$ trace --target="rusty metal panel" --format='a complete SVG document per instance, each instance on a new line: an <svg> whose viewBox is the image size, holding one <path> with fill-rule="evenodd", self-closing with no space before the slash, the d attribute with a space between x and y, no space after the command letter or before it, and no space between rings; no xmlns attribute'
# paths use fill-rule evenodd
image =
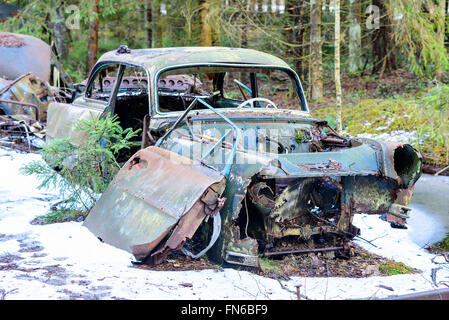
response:
<svg viewBox="0 0 449 320"><path fill-rule="evenodd" d="M196 205L202 208L192 210L194 215L204 211L204 207L208 201L203 197L203 208L198 202L209 188L217 183L224 182L224 178L220 173L197 162L163 149L153 146L139 151L124 165L89 214L85 222L85 226L107 243L136 254L142 258L152 250L184 216L188 212ZM187 233L192 234L205 216L204 213L194 225L189 227ZM220 194L222 190L218 190L216 194ZM183 243L181 239L176 245Z"/></svg>
<svg viewBox="0 0 449 320"><path fill-rule="evenodd" d="M411 145L379 141L371 139L362 138L358 138L359 141L372 147L376 152L379 171L383 176L396 180L402 186L407 188L413 185L421 175L422 159L421 154L414 149ZM402 164L409 170L401 173L401 162L405 161L400 157L401 153L407 156L409 163Z"/></svg>
<svg viewBox="0 0 449 320"><path fill-rule="evenodd" d="M111 61L120 61L144 66L158 70L167 67L181 64L210 63L222 63L257 64L271 65L283 67L289 67L284 61L272 55L251 49L216 47L185 47L181 48L164 48L142 49L134 49L122 54L117 54L117 50L110 51L101 56L98 62Z"/></svg>
<svg viewBox="0 0 449 320"><path fill-rule="evenodd" d="M402 295L390 296L386 298L380 299L381 300L449 300L449 288L444 288L446 289L439 289L427 291L408 294Z"/></svg>
<svg viewBox="0 0 449 320"><path fill-rule="evenodd" d="M45 121L47 113L48 104L55 99L53 93L47 82L42 80L33 74L28 73L19 77L13 81L10 81L0 78L0 105L0 109L7 115L27 115L32 119ZM38 113L36 113L36 109L38 109Z"/></svg>

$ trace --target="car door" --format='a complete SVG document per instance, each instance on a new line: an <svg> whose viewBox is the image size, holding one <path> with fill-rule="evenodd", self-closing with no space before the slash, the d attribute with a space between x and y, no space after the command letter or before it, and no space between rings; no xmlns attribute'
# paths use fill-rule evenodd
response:
<svg viewBox="0 0 449 320"><path fill-rule="evenodd" d="M225 188L226 178L219 172L204 165L199 161L193 160L165 149L154 146L150 146L137 152L122 168L99 199L85 220L84 224L92 233L103 241L114 246L132 253L136 259L152 265L160 263L172 250L181 249L186 240L192 237L197 229L207 216L220 217L219 211L225 201L220 197Z"/></svg>
<svg viewBox="0 0 449 320"><path fill-rule="evenodd" d="M103 115L109 111L111 103L115 102L116 88L117 81L112 81L120 75L120 69L124 67L117 63L103 63L95 66L88 80L85 92L71 104L55 102L49 104L47 116L47 124L46 141L48 142L54 139L80 138L80 133L75 131L72 124L79 119L91 119Z"/></svg>
<svg viewBox="0 0 449 320"><path fill-rule="evenodd" d="M151 265L158 264L169 255L172 250L181 250L187 239L191 239L202 222L210 215L213 219L213 233L208 246L198 254L190 256L197 257L209 250L219 236L221 227L221 217L219 212L227 199L221 197L234 160L237 147L240 143L241 129L226 117L198 97L186 110L171 128L155 145L140 150L130 158L115 177L88 215L84 224L90 231L107 243L130 252L139 260ZM202 102L230 125L236 136L221 172L205 164L205 157L197 158L192 154L183 155L162 146L163 141L168 139L193 108L197 101ZM208 155L212 153L221 144L214 141ZM203 144L201 140L195 140L192 131L191 143Z"/></svg>

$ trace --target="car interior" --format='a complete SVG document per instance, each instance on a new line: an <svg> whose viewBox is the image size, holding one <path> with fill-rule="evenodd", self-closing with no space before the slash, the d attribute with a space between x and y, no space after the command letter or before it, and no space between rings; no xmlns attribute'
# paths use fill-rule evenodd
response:
<svg viewBox="0 0 449 320"><path fill-rule="evenodd" d="M208 67L175 69L164 72L158 77L156 109L159 113L180 112L185 111L196 98L200 98L215 109L233 108L278 108L276 101L280 102L285 101L285 97L291 98L296 96L295 81L292 81L287 73L270 69L254 68ZM96 74L93 83L86 91L86 97L108 102L115 89L117 92L115 101L109 102L113 110L113 114L118 116L122 128L131 128L135 130L141 129L139 136L135 138L136 147L126 151L118 158L126 159L140 148L148 146L150 142L154 143L157 137L149 136L143 136L141 132L148 132L149 103L148 78L146 71L142 68L117 64L103 66ZM199 110L208 108L201 103L196 103L193 109ZM118 78L122 79L117 89L114 85Z"/></svg>

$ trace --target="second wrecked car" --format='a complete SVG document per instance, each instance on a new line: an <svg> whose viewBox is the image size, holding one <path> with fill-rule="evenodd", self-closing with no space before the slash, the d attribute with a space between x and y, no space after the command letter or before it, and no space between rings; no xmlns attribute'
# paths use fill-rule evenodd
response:
<svg viewBox="0 0 449 320"><path fill-rule="evenodd" d="M27 137L28 149L30 151L30 136L34 135L42 139L45 135L45 127L48 104L52 101L71 101L74 92L74 87L70 78L65 74L50 45L39 39L28 35L5 32L0 32L0 133L9 137L8 145L21 146L15 142L22 140L23 135Z"/></svg>
<svg viewBox="0 0 449 320"><path fill-rule="evenodd" d="M51 103L48 110L47 140L72 137L75 133L69 129L70 122L77 119L109 114L118 115L123 128L142 128L141 146L130 152L120 154L117 159L125 164L88 215L84 225L105 242L133 253L137 260L149 264L159 264L174 250L181 250L186 254L196 258L206 253L216 262L258 267L259 257L311 251L344 250L348 241L359 234L359 230L351 224L353 215L359 213L384 214L393 227L404 228L410 210L408 206L414 185L421 173L421 156L408 144L401 145L366 139L349 139L338 134L326 122L311 118L299 77L283 60L268 54L248 49L198 47L132 50L122 47L101 56L87 82L85 92L71 104Z"/></svg>

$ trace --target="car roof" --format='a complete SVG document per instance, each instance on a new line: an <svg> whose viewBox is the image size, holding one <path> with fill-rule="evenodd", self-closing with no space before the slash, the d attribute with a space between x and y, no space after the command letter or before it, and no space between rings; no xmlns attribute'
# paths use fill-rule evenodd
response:
<svg viewBox="0 0 449 320"><path fill-rule="evenodd" d="M156 71L170 67L182 65L212 63L224 63L266 65L285 68L291 68L282 59L266 53L251 49L224 47L173 47L171 48L137 49L109 51L101 56L97 63L108 62L106 61L127 63L144 67L152 71Z"/></svg>

